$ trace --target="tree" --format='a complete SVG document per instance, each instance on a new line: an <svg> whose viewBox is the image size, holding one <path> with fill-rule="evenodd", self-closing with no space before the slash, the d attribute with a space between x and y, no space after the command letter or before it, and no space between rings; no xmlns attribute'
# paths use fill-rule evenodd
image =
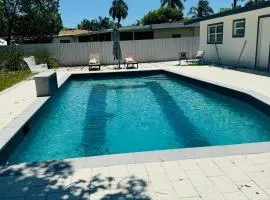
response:
<svg viewBox="0 0 270 200"><path fill-rule="evenodd" d="M251 6L256 4L265 2L267 0L250 0L245 4L246 8L247 6Z"/></svg>
<svg viewBox="0 0 270 200"><path fill-rule="evenodd" d="M224 8L220 8L219 12L223 12L228 11L233 9L230 7L222 7Z"/></svg>
<svg viewBox="0 0 270 200"><path fill-rule="evenodd" d="M154 10L149 12L140 20L141 24L146 25L154 24L165 23L170 22L183 20L183 15L182 10L169 7L164 7L166 8L161 8L157 10Z"/></svg>
<svg viewBox="0 0 270 200"><path fill-rule="evenodd" d="M51 37L59 32L62 28L62 22L61 17L59 13L59 0L41 0L43 1L37 0L21 0L22 4L20 11L25 14L18 18L15 30L18 36L31 37L44 38ZM20 27L19 24L23 24L26 28ZM20 30L16 29L18 26Z"/></svg>
<svg viewBox="0 0 270 200"><path fill-rule="evenodd" d="M182 0L161 0L161 7L165 7L166 6L172 8L177 8L182 10L183 8L184 10L184 6Z"/></svg>
<svg viewBox="0 0 270 200"><path fill-rule="evenodd" d="M20 0L3 0L4 14L5 17L7 21L7 44L10 45L11 41L11 37L14 24L16 16L19 13L18 8Z"/></svg>
<svg viewBox="0 0 270 200"><path fill-rule="evenodd" d="M125 19L128 15L128 7L126 3L125 4L124 0L113 0L112 5L109 11L110 16L114 19L113 20L117 19L117 25L120 26L121 19Z"/></svg>
<svg viewBox="0 0 270 200"><path fill-rule="evenodd" d="M199 0L198 3L197 7L194 6L190 8L190 12L189 10L188 15L191 15L193 19L194 18L197 18L206 16L210 15L214 13L213 9L210 6L208 0Z"/></svg>
<svg viewBox="0 0 270 200"><path fill-rule="evenodd" d="M246 0L233 0L232 8L235 9L241 7L241 5L238 5L238 2L242 2Z"/></svg>
<svg viewBox="0 0 270 200"><path fill-rule="evenodd" d="M51 37L55 34L58 34L62 27L62 22L61 17L59 13L59 0L3 0L4 4L4 8L5 16L7 23L7 41L10 45L11 35L17 37L24 38L28 37L45 38Z"/></svg>
<svg viewBox="0 0 270 200"><path fill-rule="evenodd" d="M91 21L87 19L82 20L80 24L77 25L77 28L82 29L88 30L91 31L97 31L106 29L110 29L114 27L114 23L111 19L107 17L103 17L99 16L98 19L91 20Z"/></svg>
<svg viewBox="0 0 270 200"><path fill-rule="evenodd" d="M5 36L6 34L7 27L6 24L6 20L4 14L4 5L2 0L0 0L0 30L1 30L0 32L0 36Z"/></svg>
<svg viewBox="0 0 270 200"><path fill-rule="evenodd" d="M78 30L79 29L88 30L92 30L92 26L91 22L87 19L84 19L80 22L81 23L77 25Z"/></svg>

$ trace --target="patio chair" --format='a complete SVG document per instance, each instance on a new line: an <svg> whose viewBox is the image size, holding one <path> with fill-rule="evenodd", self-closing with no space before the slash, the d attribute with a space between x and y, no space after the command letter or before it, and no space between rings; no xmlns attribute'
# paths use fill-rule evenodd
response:
<svg viewBox="0 0 270 200"><path fill-rule="evenodd" d="M124 57L124 66L127 68L125 69L136 68L138 69L138 65L139 63L133 58L135 57L130 54L125 54Z"/></svg>
<svg viewBox="0 0 270 200"><path fill-rule="evenodd" d="M88 67L89 65L89 71L92 70L96 69L99 70L100 70L101 66L100 61L100 54L96 53L97 54L89 54L89 62Z"/></svg>
<svg viewBox="0 0 270 200"><path fill-rule="evenodd" d="M204 61L204 56L205 52L203 51L198 51L196 55L190 59L186 60L187 64L200 64L204 63L202 64L206 63Z"/></svg>
<svg viewBox="0 0 270 200"><path fill-rule="evenodd" d="M179 65L181 65L181 61L183 60L184 61L188 60L187 53L188 52L180 52L179 57Z"/></svg>
<svg viewBox="0 0 270 200"><path fill-rule="evenodd" d="M23 58L23 59L28 66L31 72L36 73L44 72L44 71L48 70L48 68L47 64L41 64L37 65L35 60L34 56L29 56L31 57L27 57Z"/></svg>

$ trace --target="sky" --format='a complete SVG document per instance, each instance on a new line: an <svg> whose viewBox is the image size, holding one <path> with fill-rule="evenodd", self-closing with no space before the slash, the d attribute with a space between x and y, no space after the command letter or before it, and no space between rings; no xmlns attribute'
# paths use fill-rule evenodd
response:
<svg viewBox="0 0 270 200"><path fill-rule="evenodd" d="M70 28L74 28L80 23L82 19L94 19L100 16L109 16L108 11L111 5L112 0L60 0L60 11L63 21L64 27ZM129 13L127 18L121 22L124 25L130 25L136 22L136 20L141 19L145 14L151 10L160 8L160 0L125 0L128 5L129 9ZM225 7L231 7L232 1L234 0L209 0L210 4L216 13L220 8ZM190 8L191 7L197 4L198 0L186 0L184 3L185 8L184 12L185 16Z"/></svg>

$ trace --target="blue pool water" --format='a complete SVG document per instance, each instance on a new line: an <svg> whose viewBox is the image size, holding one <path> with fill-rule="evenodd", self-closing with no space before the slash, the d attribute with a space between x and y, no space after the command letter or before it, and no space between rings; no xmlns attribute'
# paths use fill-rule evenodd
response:
<svg viewBox="0 0 270 200"><path fill-rule="evenodd" d="M13 163L41 161L79 157L143 151L171 149L178 148L233 144L266 141L270 141L270 118L250 105L240 101L181 81L163 74L133 78L87 79L69 80L56 97L49 105L45 112L37 121L33 128L10 157L8 162Z"/></svg>

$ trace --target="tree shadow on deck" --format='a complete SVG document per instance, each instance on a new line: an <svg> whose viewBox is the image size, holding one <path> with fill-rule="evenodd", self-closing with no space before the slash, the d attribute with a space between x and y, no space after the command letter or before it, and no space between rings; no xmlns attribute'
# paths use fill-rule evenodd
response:
<svg viewBox="0 0 270 200"><path fill-rule="evenodd" d="M20 199L36 199L43 200L41 199L51 200L63 199L82 200L88 200L92 197L96 197L96 199L137 199L148 200L150 199L145 192L147 187L147 181L131 176L126 177L117 183L114 177L107 177L102 174L92 175L91 177L91 168L74 170L69 162L61 161L52 161L50 162L45 162L26 164L21 164L12 166L0 167L0 200L4 200L13 198ZM116 192L111 192L112 190Z"/></svg>

